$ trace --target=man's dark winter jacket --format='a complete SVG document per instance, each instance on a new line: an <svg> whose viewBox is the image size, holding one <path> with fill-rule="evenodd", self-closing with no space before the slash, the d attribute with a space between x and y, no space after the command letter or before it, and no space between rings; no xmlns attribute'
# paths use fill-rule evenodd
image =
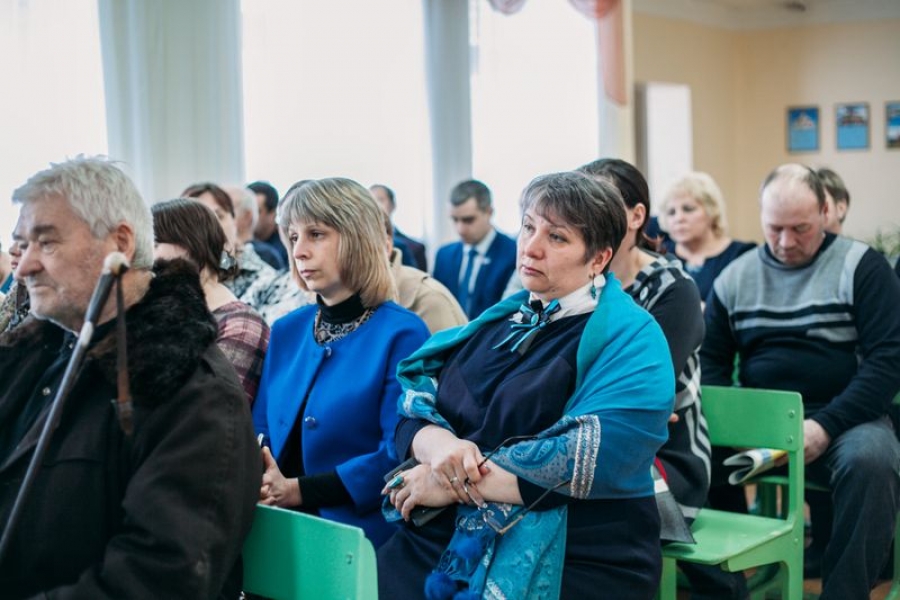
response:
<svg viewBox="0 0 900 600"><path fill-rule="evenodd" d="M135 410L134 437L123 436L110 400L116 397L115 330L93 345L77 379L34 486L10 551L0 568L0 597L159 599L237 597L240 587L239 552L250 526L261 479L261 464L245 397L233 369L215 345L216 327L206 308L196 271L180 260L159 266L147 295L127 312L129 375ZM16 398L31 394L63 342L64 331L51 323L30 318L18 328L0 338L0 429L15 421ZM46 416L46 408L15 450L0 465L0 525L5 525Z"/></svg>

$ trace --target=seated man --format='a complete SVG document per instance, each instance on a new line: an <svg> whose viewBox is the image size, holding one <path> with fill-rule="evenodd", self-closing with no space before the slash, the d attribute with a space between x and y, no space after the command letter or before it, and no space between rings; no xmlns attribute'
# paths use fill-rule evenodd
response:
<svg viewBox="0 0 900 600"><path fill-rule="evenodd" d="M740 359L739 379L742 386L797 391L804 397L804 449L808 481L818 481L831 487L834 510L833 531L823 558L823 600L866 600L889 553L900 492L900 447L886 413L900 385L900 284L885 259L865 244L824 231L829 211L822 184L814 171L793 163L776 168L766 179L761 190L761 221L767 244L734 260L716 280L706 310L706 336L701 351L703 384L730 385L736 353Z"/></svg>
<svg viewBox="0 0 900 600"><path fill-rule="evenodd" d="M247 403L233 369L215 345L216 325L206 308L196 269L178 260L152 269L153 235L150 211L127 176L109 161L79 157L38 173L12 195L22 209L13 235L21 250L16 276L28 286L32 315L15 329L0 336L0 476L0 523L6 523L71 355L105 257L114 251L123 253L132 266L119 280L127 312L127 375L134 406L133 430L119 420L111 399L117 397L116 301L113 295L100 309L97 326L27 500L27 506L0 561L0 595L5 598L236 598L241 591L240 550L251 523L262 470Z"/></svg>
<svg viewBox="0 0 900 600"><path fill-rule="evenodd" d="M491 222L493 212L491 192L484 183L476 180L468 180L457 184L450 193L450 215L460 240L443 246L438 250L435 260L433 277L444 285L456 297L469 319L475 319L486 309L500 300L516 266L516 241L495 229Z"/></svg>

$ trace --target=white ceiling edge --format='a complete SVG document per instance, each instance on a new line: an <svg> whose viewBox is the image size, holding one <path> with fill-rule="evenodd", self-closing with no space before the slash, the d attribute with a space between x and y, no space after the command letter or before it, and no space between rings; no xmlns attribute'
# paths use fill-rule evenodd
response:
<svg viewBox="0 0 900 600"><path fill-rule="evenodd" d="M768 29L788 27L798 27L831 23L891 19L900 19L900 0L806 0L807 9L804 13L788 10L777 0L747 4L740 7L710 0L632 0L633 12L687 21L722 28L740 30Z"/></svg>

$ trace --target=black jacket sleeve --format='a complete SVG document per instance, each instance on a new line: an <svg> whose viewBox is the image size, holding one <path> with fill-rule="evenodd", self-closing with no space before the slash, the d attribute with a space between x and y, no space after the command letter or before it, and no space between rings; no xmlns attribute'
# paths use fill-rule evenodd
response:
<svg viewBox="0 0 900 600"><path fill-rule="evenodd" d="M660 326L668 343L672 359L676 381L683 371L689 358L704 339L704 323L699 292L695 283L687 277L676 281L666 289L649 311Z"/></svg>
<svg viewBox="0 0 900 600"><path fill-rule="evenodd" d="M732 385L733 381L734 363L737 350L737 344L727 311L714 290L709 296L705 310L705 337L700 351L701 367L701 382L705 385Z"/></svg>
<svg viewBox="0 0 900 600"><path fill-rule="evenodd" d="M892 400L900 388L900 287L900 282L891 270L888 262L874 250L869 249L860 261L854 275L854 301L852 309L859 338L857 350L860 360L858 371L845 389L812 418L820 424L833 439L850 428L885 415Z"/></svg>

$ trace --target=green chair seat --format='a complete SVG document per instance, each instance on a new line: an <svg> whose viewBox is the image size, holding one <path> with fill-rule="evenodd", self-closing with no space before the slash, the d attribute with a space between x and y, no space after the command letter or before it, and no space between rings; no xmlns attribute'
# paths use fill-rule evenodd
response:
<svg viewBox="0 0 900 600"><path fill-rule="evenodd" d="M707 565L725 565L728 571L742 570L758 565L762 555L768 556L771 550L769 546L772 542L790 534L792 529L789 523L781 519L752 516L708 509L700 511L692 527L692 531L697 543L692 545L679 543L667 545L664 552L667 557ZM756 556L756 551L760 552L761 556Z"/></svg>
<svg viewBox="0 0 900 600"><path fill-rule="evenodd" d="M787 451L788 473L784 498L786 511L783 519L705 509L700 510L692 528L697 543L693 545L674 543L663 547L663 570L658 597L663 600L675 600L677 596L676 560L708 565L717 565L726 571L736 572L755 567L778 565L777 575L749 588L752 597L762 597L769 586L779 584L782 600L801 600L803 596L803 489L804 473L803 450L803 409L800 395L793 392L712 386L703 386L702 391L702 407L707 423L711 443L716 446L773 448Z"/></svg>

